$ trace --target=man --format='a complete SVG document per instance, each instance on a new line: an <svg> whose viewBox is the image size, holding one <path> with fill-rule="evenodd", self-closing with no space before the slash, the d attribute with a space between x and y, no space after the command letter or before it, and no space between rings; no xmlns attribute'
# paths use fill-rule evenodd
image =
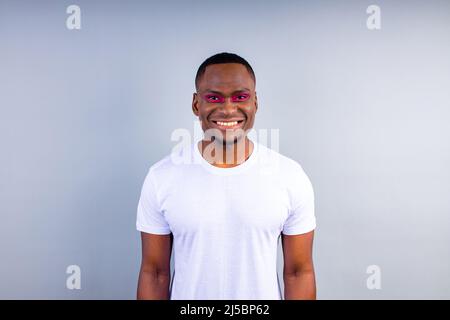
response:
<svg viewBox="0 0 450 320"><path fill-rule="evenodd" d="M221 53L208 58L200 65L195 79L196 91L193 95L192 110L200 121L204 134L204 138L181 151L192 152L190 163L175 163L172 156L168 156L151 166L144 182L137 210L137 229L141 231L142 245L142 262L139 276L137 299L282 299L277 277L276 258L278 240L281 235L284 258L283 278L285 299L316 299L315 278L312 257L313 234L316 224L314 212L314 195L311 183L300 164L250 139L247 134L253 126L258 106L255 88L256 82L254 71L246 60L235 54ZM171 289L170 284L170 260L173 245L175 265Z"/></svg>

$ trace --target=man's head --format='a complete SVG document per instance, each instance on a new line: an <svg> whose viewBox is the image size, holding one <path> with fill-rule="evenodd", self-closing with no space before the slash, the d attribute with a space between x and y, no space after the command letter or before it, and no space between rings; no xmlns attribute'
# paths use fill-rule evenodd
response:
<svg viewBox="0 0 450 320"><path fill-rule="evenodd" d="M222 134L213 134L216 139L220 139L224 143L233 143L240 140L245 137L248 131L253 127L255 115L257 108L257 98L255 89L256 81L255 75L251 66L246 60L236 54L226 53L219 53L205 60L198 69L195 81L197 92L193 94L192 108L195 115L199 117L203 131L214 131Z"/></svg>

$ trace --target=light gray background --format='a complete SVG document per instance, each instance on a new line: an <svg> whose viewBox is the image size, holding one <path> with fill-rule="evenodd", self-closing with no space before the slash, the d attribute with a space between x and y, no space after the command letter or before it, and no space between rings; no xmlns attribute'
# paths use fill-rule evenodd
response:
<svg viewBox="0 0 450 320"><path fill-rule="evenodd" d="M316 200L317 227L314 250L319 299L351 299L450 298L450 168L450 103L450 2L444 1L272 1L0 1L0 174L0 298L117 299L134 299L140 260L140 239L135 227L136 208L144 177L150 165L169 153L175 143L170 141L170 133L177 128L193 129L194 117L191 110L193 80L197 67L206 57L221 51L236 52L250 61L256 71L259 105L255 128L280 128L280 152L300 162L314 185ZM72 264L80 265L82 273L82 290L66 290L66 267ZM82 29L71 31L66 28L66 6L76 4L81 7ZM368 31L366 9L371 3L381 6L382 29L377 31ZM374 264L381 268L381 291L366 288L366 267Z"/></svg>

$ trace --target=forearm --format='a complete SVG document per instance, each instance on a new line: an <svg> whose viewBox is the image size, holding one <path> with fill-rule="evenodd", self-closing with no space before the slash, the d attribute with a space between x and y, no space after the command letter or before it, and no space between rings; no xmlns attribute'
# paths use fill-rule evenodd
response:
<svg viewBox="0 0 450 320"><path fill-rule="evenodd" d="M290 274L284 274L284 288L285 300L316 300L316 292L315 277L314 270L309 270L307 271L300 271Z"/></svg>
<svg viewBox="0 0 450 320"><path fill-rule="evenodd" d="M165 272L163 273L159 272L147 271L141 269L139 276L137 294L137 300L169 300L169 295L170 272Z"/></svg>

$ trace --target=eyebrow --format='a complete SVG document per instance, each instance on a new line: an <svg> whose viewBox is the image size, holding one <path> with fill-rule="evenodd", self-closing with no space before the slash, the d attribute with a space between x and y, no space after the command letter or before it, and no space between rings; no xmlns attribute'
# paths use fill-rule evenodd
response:
<svg viewBox="0 0 450 320"><path fill-rule="evenodd" d="M247 91L251 91L250 89L246 88L241 88L243 89L236 90L231 93L234 94L243 92ZM205 94L206 92L213 93L223 95L223 93L219 91L208 89L204 90Z"/></svg>

